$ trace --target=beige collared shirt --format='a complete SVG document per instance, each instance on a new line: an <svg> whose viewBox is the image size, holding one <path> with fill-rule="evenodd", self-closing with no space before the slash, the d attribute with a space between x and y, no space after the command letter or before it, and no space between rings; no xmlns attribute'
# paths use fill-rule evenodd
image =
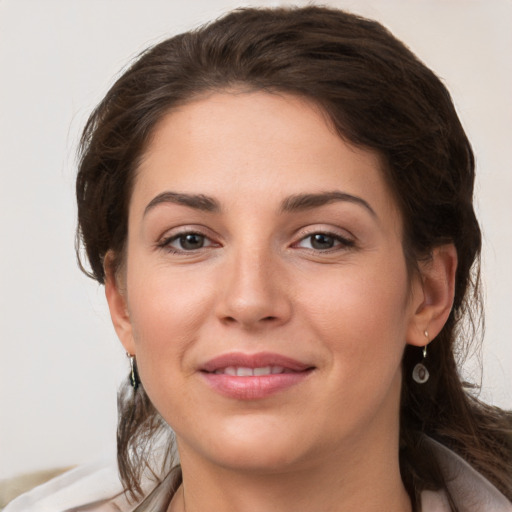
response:
<svg viewBox="0 0 512 512"><path fill-rule="evenodd" d="M44 484L17 498L6 507L3 512L165 512L169 502L169 494L170 478L165 479L159 484L138 504L130 503L123 492L119 478L115 461L105 462L78 467ZM429 440L439 459L445 478L447 478L449 491L460 512L512 512L512 503L487 480L455 453L433 440ZM425 491L422 494L422 512L451 512L444 492ZM152 485L148 480L144 486L150 491Z"/></svg>

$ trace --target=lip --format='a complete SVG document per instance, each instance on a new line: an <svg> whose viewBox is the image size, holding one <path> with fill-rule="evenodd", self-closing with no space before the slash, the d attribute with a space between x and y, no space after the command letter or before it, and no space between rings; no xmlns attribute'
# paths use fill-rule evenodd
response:
<svg viewBox="0 0 512 512"><path fill-rule="evenodd" d="M303 382L314 371L314 366L279 354L265 352L256 354L230 353L218 356L208 361L199 368L200 374L213 390L227 397L242 400L257 400L265 398ZM272 374L253 376L238 376L215 372L230 367L258 368L265 367L282 367L285 373Z"/></svg>
<svg viewBox="0 0 512 512"><path fill-rule="evenodd" d="M249 354L238 352L234 352L221 355L214 358L201 365L200 370L205 372L212 373L217 370L231 366L253 368L271 366L280 366L288 370L295 372L300 372L312 367L311 363L310 365L283 355L267 352Z"/></svg>

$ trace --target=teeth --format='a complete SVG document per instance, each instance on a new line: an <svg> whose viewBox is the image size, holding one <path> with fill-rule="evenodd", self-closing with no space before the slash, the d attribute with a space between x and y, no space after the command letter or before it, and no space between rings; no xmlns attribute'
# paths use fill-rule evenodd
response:
<svg viewBox="0 0 512 512"><path fill-rule="evenodd" d="M233 366L215 370L214 374L224 374L232 376L246 377L253 376L262 376L266 375L286 373L290 373L290 371L280 366L270 366L253 368L243 367L234 367Z"/></svg>
<svg viewBox="0 0 512 512"><path fill-rule="evenodd" d="M268 375L272 373L271 371L271 367L269 366L264 367L254 368L253 373L253 375L257 376L262 375Z"/></svg>
<svg viewBox="0 0 512 512"><path fill-rule="evenodd" d="M236 375L242 377L253 376L253 369L244 367L238 367L236 370Z"/></svg>

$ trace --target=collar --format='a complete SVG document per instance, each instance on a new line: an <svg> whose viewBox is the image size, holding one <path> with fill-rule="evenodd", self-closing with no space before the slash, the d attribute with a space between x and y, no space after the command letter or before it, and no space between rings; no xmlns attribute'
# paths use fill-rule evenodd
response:
<svg viewBox="0 0 512 512"><path fill-rule="evenodd" d="M459 512L512 512L512 503L488 480L454 452L433 439L426 437L425 441L435 453L438 460L444 477L447 483L447 490L454 504ZM446 492L442 491L424 491L421 496L422 512L451 512L451 510Z"/></svg>
<svg viewBox="0 0 512 512"><path fill-rule="evenodd" d="M81 466L50 481L17 498L5 508L4 512L155 512L166 512L171 496L172 473L155 485L154 480L146 478L142 487L147 491L145 497L140 503L130 503L122 488L118 475L116 461L112 460ZM455 504L459 512L512 512L512 503L494 486L459 456L445 446L430 438L425 439L435 453L447 483L447 492ZM424 491L421 496L422 512L451 512L446 491Z"/></svg>

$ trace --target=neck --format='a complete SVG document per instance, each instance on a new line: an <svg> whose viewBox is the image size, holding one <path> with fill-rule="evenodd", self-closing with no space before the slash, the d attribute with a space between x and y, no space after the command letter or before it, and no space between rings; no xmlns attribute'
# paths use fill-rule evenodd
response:
<svg viewBox="0 0 512 512"><path fill-rule="evenodd" d="M397 512L411 512L411 504L399 473L397 443L389 443L376 452L370 453L351 448L339 453L333 453L329 460L323 458L321 463L309 462L307 466L295 467L285 472L265 474L220 468L210 468L203 464L183 464L183 483L169 507L169 512L203 512L210 509L219 512L283 512L291 510L295 512L309 512L314 509L329 512L347 512L355 510L362 512L375 512L385 510Z"/></svg>

